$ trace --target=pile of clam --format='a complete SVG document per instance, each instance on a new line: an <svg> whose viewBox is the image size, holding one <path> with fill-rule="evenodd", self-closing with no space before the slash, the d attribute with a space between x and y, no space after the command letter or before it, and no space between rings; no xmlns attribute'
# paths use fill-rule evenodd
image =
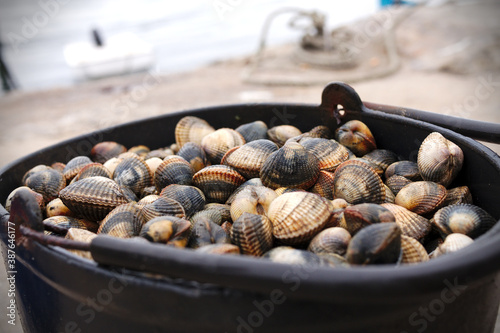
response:
<svg viewBox="0 0 500 333"><path fill-rule="evenodd" d="M186 116L179 121L175 129L176 142L167 148L151 150L145 146L126 147L116 142L101 142L94 146L89 156L77 156L65 164L39 165L28 171L23 178L23 186L29 188L44 212L46 233L86 242L102 234L219 254L239 254L262 257L273 261L291 263L315 263L329 267L374 264L413 264L459 250L490 229L497 221L474 203L468 186L449 188L463 165L463 154L460 148L437 132L431 133L421 144L416 162L404 160L389 150L377 149L375 138L365 124L356 120L345 123L333 133L326 126L318 126L304 133L294 126L284 125L268 128L261 120L246 124L235 129L225 128L215 129L201 118ZM79 255L91 259L90 252L72 251ZM7 200L6 207L10 207L10 201L17 188Z"/></svg>

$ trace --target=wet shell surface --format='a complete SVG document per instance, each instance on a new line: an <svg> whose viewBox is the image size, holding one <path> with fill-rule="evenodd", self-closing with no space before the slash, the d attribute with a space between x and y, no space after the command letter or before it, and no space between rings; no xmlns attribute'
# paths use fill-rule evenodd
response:
<svg viewBox="0 0 500 333"><path fill-rule="evenodd" d="M251 178L240 185L231 195L226 202L226 204L230 205L238 193L242 191L247 186L252 185L259 186L263 186L262 181L259 179L261 178Z"/></svg>
<svg viewBox="0 0 500 333"><path fill-rule="evenodd" d="M139 236L144 238L151 242L167 244L182 248L187 246L190 234L191 223L184 219L173 216L161 216L150 220L142 226Z"/></svg>
<svg viewBox="0 0 500 333"><path fill-rule="evenodd" d="M152 174L149 168L146 163L142 159L135 157L127 157L122 160L116 167L113 174L113 178L117 184L123 187L129 188L136 195L140 195L142 189L152 184Z"/></svg>
<svg viewBox="0 0 500 333"><path fill-rule="evenodd" d="M462 187L458 187L451 189L447 190L447 194L442 206L447 206L457 204L472 204L473 202L472 195L469 188L466 186L460 186Z"/></svg>
<svg viewBox="0 0 500 333"><path fill-rule="evenodd" d="M260 177L264 185L273 189L281 187L308 189L316 182L320 172L318 159L313 154L309 152L301 145L295 142L288 142L277 151L273 153L267 158L262 167L260 173Z"/></svg>
<svg viewBox="0 0 500 333"><path fill-rule="evenodd" d="M246 143L244 138L236 131L232 129L226 128L221 128L212 133L209 134L204 137L201 143L201 146L205 152L208 158L212 164L221 164L221 161L224 155L232 148L244 145Z"/></svg>
<svg viewBox="0 0 500 333"><path fill-rule="evenodd" d="M365 124L360 121L356 120L351 120L346 123L338 128L335 133L335 137L338 142L346 147L354 153L358 157L362 156L372 151L377 148L375 140L369 128Z"/></svg>
<svg viewBox="0 0 500 333"><path fill-rule="evenodd" d="M331 227L323 230L314 237L311 241L307 249L312 252L317 254L324 253L330 253L337 254L343 256L346 252L349 243L351 239L351 236L349 232L343 228L337 227Z"/></svg>
<svg viewBox="0 0 500 333"><path fill-rule="evenodd" d="M92 221L100 221L112 210L117 206L128 202L128 201L117 183L108 178L96 176L83 179L69 185L60 191L59 196L65 205L74 213Z"/></svg>
<svg viewBox="0 0 500 333"><path fill-rule="evenodd" d="M22 182L23 186L26 186L26 181L30 176L39 171L47 169L51 169L50 168L49 166L40 164L34 167L29 170L23 175Z"/></svg>
<svg viewBox="0 0 500 333"><path fill-rule="evenodd" d="M389 150L380 149L376 149L367 154L365 154L362 158L367 160L375 164L379 167L385 172L389 165L399 161L399 157L393 152Z"/></svg>
<svg viewBox="0 0 500 333"><path fill-rule="evenodd" d="M245 212L254 214L267 215L270 205L278 196L276 192L264 186L257 186L251 185L246 187L237 194L231 204L230 212L232 221L235 221Z"/></svg>
<svg viewBox="0 0 500 333"><path fill-rule="evenodd" d="M126 147L116 142L112 141L105 141L96 144L91 150L90 154L93 161L100 163L104 163L108 160L121 154L127 151Z"/></svg>
<svg viewBox="0 0 500 333"><path fill-rule="evenodd" d="M234 130L241 134L247 143L255 140L266 139L267 137L267 132L268 128L266 124L262 121L253 121L255 122L248 123L241 125Z"/></svg>
<svg viewBox="0 0 500 333"><path fill-rule="evenodd" d="M483 234L494 226L497 222L494 218L481 208L477 206L469 204L458 204L445 207L436 212L432 221L435 227L439 230L442 235L447 235L453 233L459 233L464 234L472 238L476 238Z"/></svg>
<svg viewBox="0 0 500 333"><path fill-rule="evenodd" d="M443 243L438 246L436 250L432 252L430 258L435 258L447 254L455 252L468 246L474 242L474 240L466 235L459 233L452 233L452 234L447 235Z"/></svg>
<svg viewBox="0 0 500 333"><path fill-rule="evenodd" d="M206 245L213 244L217 244L221 243L228 244L230 243L230 237L222 227L216 224L208 219L201 219L193 224L189 241L189 247L195 249Z"/></svg>
<svg viewBox="0 0 500 333"><path fill-rule="evenodd" d="M315 184L311 187L310 192L315 193L327 199L332 200L334 199L334 175L332 172L324 171L320 171L319 176Z"/></svg>
<svg viewBox="0 0 500 333"><path fill-rule="evenodd" d="M284 244L291 245L303 243L308 241L324 228L329 219L332 208L331 202L315 194L304 192L293 192L284 194L274 199L269 208L268 212L268 216L272 223L273 227L273 234L276 239Z"/></svg>
<svg viewBox="0 0 500 333"><path fill-rule="evenodd" d="M397 223L401 229L402 234L420 240L428 234L431 230L431 225L430 221L423 217L417 214L410 211L405 208L395 204L385 203L381 205L389 210L393 214L395 218Z"/></svg>
<svg viewBox="0 0 500 333"><path fill-rule="evenodd" d="M165 197L160 196L158 199L153 202L142 207L142 212L146 221L148 221L156 217L168 215L177 217L182 218L186 217L185 211L182 205L178 201Z"/></svg>
<svg viewBox="0 0 500 333"><path fill-rule="evenodd" d="M189 143L184 144L177 154L177 156L184 158L188 163L190 163L193 168L194 172L197 172L210 164L205 152L199 143L198 144L191 142L187 142Z"/></svg>
<svg viewBox="0 0 500 333"><path fill-rule="evenodd" d="M67 183L69 183L78 173L85 165L93 163L93 162L89 157L85 156L77 156L72 159L68 162L63 170L63 175Z"/></svg>
<svg viewBox="0 0 500 333"><path fill-rule="evenodd" d="M96 176L100 176L108 178L112 178L112 173L103 165L99 163L91 163L84 166L73 179L72 181L76 181L84 178Z"/></svg>
<svg viewBox="0 0 500 333"><path fill-rule="evenodd" d="M180 121L176 124L175 133L175 137L177 145L181 148L188 142L192 142L197 144L201 144L202 139L207 135L215 131L213 127L209 125L209 123L202 119L197 117L191 116L186 116L179 120Z"/></svg>
<svg viewBox="0 0 500 333"><path fill-rule="evenodd" d="M183 207L185 211L186 217L189 218L198 211L202 210L206 203L205 197L202 191L198 188L193 186L173 184L164 188L160 194L160 196L172 199L180 203Z"/></svg>
<svg viewBox="0 0 500 333"><path fill-rule="evenodd" d="M356 235L352 238L347 249L346 256L347 262L354 265L385 264L396 263L400 260L401 254L401 231L399 227L396 223L379 223L367 227L363 229Z"/></svg>
<svg viewBox="0 0 500 333"><path fill-rule="evenodd" d="M95 222L85 220L68 216L52 216L42 221L45 227L50 226L55 227L61 230L68 230L71 228L77 228L87 230L95 233L98 229L99 225Z"/></svg>
<svg viewBox="0 0 500 333"><path fill-rule="evenodd" d="M231 242L239 247L242 254L246 254L256 256L261 256L272 248L273 239L271 222L269 220L266 216L248 213L245 212L237 219L233 223L230 234Z"/></svg>
<svg viewBox="0 0 500 333"><path fill-rule="evenodd" d="M280 125L270 128L267 132L268 136L270 140L276 143L279 147L283 146L288 139L301 135L302 133L297 127L289 125Z"/></svg>
<svg viewBox="0 0 500 333"><path fill-rule="evenodd" d="M64 204L60 198L57 198L46 204L45 211L47 217L58 216L72 216L73 214L69 208L65 205Z"/></svg>
<svg viewBox="0 0 500 333"><path fill-rule="evenodd" d="M181 157L175 156L168 157L158 166L154 175L154 183L158 191L160 191L165 187L172 184L187 185L191 185L193 180L194 170L190 163L189 163Z"/></svg>
<svg viewBox="0 0 500 333"><path fill-rule="evenodd" d="M231 167L224 165L213 165L205 168L193 175L193 185L201 189L205 195L207 202L225 203L234 190L246 181L244 177Z"/></svg>
<svg viewBox="0 0 500 333"><path fill-rule="evenodd" d="M278 150L278 146L270 140L260 139L244 144L243 146L230 149L224 156L221 162L222 164L227 165L235 169L243 176L248 179L258 177L263 164L271 154Z"/></svg>
<svg viewBox="0 0 500 333"><path fill-rule="evenodd" d="M420 146L417 159L418 167L423 179L439 183L446 187L450 184L460 171L462 167L464 157L461 148L454 143L447 139L437 132L433 132L427 136Z"/></svg>
<svg viewBox="0 0 500 333"><path fill-rule="evenodd" d="M400 161L392 164L387 167L385 174L386 180L395 175L404 177L412 181L418 181L422 180L418 167L417 163L410 161Z"/></svg>
<svg viewBox="0 0 500 333"><path fill-rule="evenodd" d="M413 182L407 185L400 190L395 199L395 204L402 206L415 213L422 215L432 213L441 207L447 194L446 188L440 184L428 181L416 181L418 182Z"/></svg>
<svg viewBox="0 0 500 333"><path fill-rule="evenodd" d="M429 256L426 250L422 244L414 238L403 235L401 235L402 260L401 261L402 264L414 264L427 261L429 260Z"/></svg>
<svg viewBox="0 0 500 333"><path fill-rule="evenodd" d="M396 195L397 195L401 189L412 182L412 181L402 176L396 175L392 176L386 180L386 184L395 196Z"/></svg>
<svg viewBox="0 0 500 333"><path fill-rule="evenodd" d="M152 194L144 197L137 202L137 206L138 205L142 207L153 202L159 198L159 195L153 194Z"/></svg>
<svg viewBox="0 0 500 333"><path fill-rule="evenodd" d="M376 223L392 222L396 222L395 216L386 208L377 204L366 203L349 206L345 208L341 219L340 226L346 229L352 235L354 235L363 228Z"/></svg>
<svg viewBox="0 0 500 333"><path fill-rule="evenodd" d="M347 161L349 158L349 154L347 149L334 140L330 140L319 138L308 138L310 139L300 141L300 144L304 146L304 148L313 154L318 158L319 162L319 166L321 170L327 171L334 172L337 167L343 162Z"/></svg>
<svg viewBox="0 0 500 333"><path fill-rule="evenodd" d="M9 212L10 212L10 208L15 194L19 191L22 190L26 190L33 195L41 210L45 209L45 203L42 195L34 191L28 187L26 186L20 186L12 191L8 196L5 203L5 209Z"/></svg>
<svg viewBox="0 0 500 333"><path fill-rule="evenodd" d="M204 209L199 211L193 215L190 219L193 224L199 220L205 219L207 218L218 225L222 225L226 221L232 222L230 211L230 206L225 204L213 203L205 205Z"/></svg>
<svg viewBox="0 0 500 333"><path fill-rule="evenodd" d="M127 238L138 236L141 229L145 221L140 208L134 203L130 203L121 205L112 210L100 223L100 225L97 234L106 234L114 237Z"/></svg>
<svg viewBox="0 0 500 333"><path fill-rule="evenodd" d="M66 182L63 176L60 172L56 170L51 168L47 168L34 173L29 176L26 180L26 186L30 188L34 191L42 195L45 203L46 203L56 198L61 190L66 186Z"/></svg>
<svg viewBox="0 0 500 333"><path fill-rule="evenodd" d="M385 193L386 189L381 179L373 168L372 168L365 163L355 160L350 160L341 164L334 173L334 189L335 197L344 199L351 204L368 203L377 203L379 204L385 202L386 195Z"/></svg>

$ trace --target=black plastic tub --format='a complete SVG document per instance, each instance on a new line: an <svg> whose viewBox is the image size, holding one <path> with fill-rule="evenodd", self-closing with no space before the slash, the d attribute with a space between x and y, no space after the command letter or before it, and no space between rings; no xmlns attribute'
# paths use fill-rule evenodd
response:
<svg viewBox="0 0 500 333"><path fill-rule="evenodd" d="M413 266L341 268L335 269L279 264L252 258L201 254L152 244L129 244L123 240L100 236L91 243L92 254L99 264L76 256L57 246L43 244L33 238L17 235L15 271L17 305L25 332L340 332L493 332L500 299L499 279L500 257L500 223L462 251ZM500 143L500 126L435 115L420 111L363 103L349 86L333 83L325 88L321 105L263 104L220 106L180 112L130 123L78 137L47 148L11 163L0 171L0 202L4 203L9 193L20 184L23 174L33 166L68 160L77 155L88 154L92 145L105 140L115 140L127 146L144 144L153 148L167 146L174 141L174 129L178 120L187 115L202 117L215 127L234 127L255 120L263 120L268 126L289 123L305 131L319 124L327 124L333 129L337 127L337 120L360 119L372 129L379 147L392 150L409 160L415 160L420 143L430 132L437 131L460 146L464 152L465 160L461 173L452 186L466 184L470 187L475 203L485 209L498 220L500 216L500 157L478 142L457 132L462 132L480 139ZM2 251L7 264L9 214L0 206ZM444 127L390 113L403 113L414 118L427 119ZM343 105L345 112L338 112L337 104Z"/></svg>

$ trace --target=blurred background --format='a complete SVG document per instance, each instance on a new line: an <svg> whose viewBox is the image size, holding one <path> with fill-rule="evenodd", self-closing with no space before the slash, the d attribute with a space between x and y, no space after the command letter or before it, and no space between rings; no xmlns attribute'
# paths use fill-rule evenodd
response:
<svg viewBox="0 0 500 333"><path fill-rule="evenodd" d="M0 0L0 27L2 88L0 94L0 167L41 148L84 133L133 120L181 110L220 104L274 102L319 104L322 88L329 81L345 81L352 85L364 101L403 106L465 118L500 123L500 20L500 4L494 0L453 0L415 1L365 0L350 1L246 0L135 1L129 0ZM0 332L20 332L20 326L4 326L3 319L0 323ZM0 309L7 298L0 289ZM499 145L487 144L492 149L500 153ZM6 279L0 273L0 287Z"/></svg>

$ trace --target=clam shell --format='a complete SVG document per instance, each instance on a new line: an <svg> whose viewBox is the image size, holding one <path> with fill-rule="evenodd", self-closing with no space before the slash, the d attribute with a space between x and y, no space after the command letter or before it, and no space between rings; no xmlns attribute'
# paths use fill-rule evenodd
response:
<svg viewBox="0 0 500 333"><path fill-rule="evenodd" d="M52 216L42 221L45 226L54 226L59 228L57 229L63 229L68 230L71 228L75 228L87 230L94 233L98 230L99 226L96 222L89 221L82 219L77 218L68 216Z"/></svg>
<svg viewBox="0 0 500 333"><path fill-rule="evenodd" d="M275 190L276 194L279 196L286 193L299 192L306 192L306 191L302 189L296 188L280 187Z"/></svg>
<svg viewBox="0 0 500 333"><path fill-rule="evenodd" d="M112 179L112 173L103 165L99 163L91 163L84 166L73 179L72 181L76 181L84 178L96 176L100 176Z"/></svg>
<svg viewBox="0 0 500 333"><path fill-rule="evenodd" d="M28 187L26 186L22 186L13 190L8 196L5 203L5 209L10 213L10 209L14 196L18 191L23 190L27 190L32 194L39 206L41 210L45 209L45 203L42 195L34 191Z"/></svg>
<svg viewBox="0 0 500 333"><path fill-rule="evenodd" d="M240 250L238 246L231 244L220 243L216 244L213 244L205 245L194 250L197 252L213 254L221 255L226 254L232 255L236 255L240 254Z"/></svg>
<svg viewBox="0 0 500 333"><path fill-rule="evenodd" d="M230 211L230 206L226 204L212 203L205 205L204 209L199 211L192 216L190 220L193 224L199 220L205 219L207 218L218 225L222 225L224 222L228 221L232 222Z"/></svg>
<svg viewBox="0 0 500 333"><path fill-rule="evenodd" d="M376 171L367 164L363 162L355 160L350 160L341 164L336 170L334 174L334 189L335 197L344 199L351 204L368 203L381 203L385 202L386 194L386 190L381 178L377 175Z"/></svg>
<svg viewBox="0 0 500 333"><path fill-rule="evenodd" d="M194 214L199 211L205 206L206 200L204 195L202 191L198 188L193 186L174 184L164 187L159 196L172 199L180 203L183 207L185 211L186 218L190 218Z"/></svg>
<svg viewBox="0 0 500 333"><path fill-rule="evenodd" d="M229 150L224 156L221 161L221 164L228 165L236 170L247 179L259 177L259 174L262 167L267 158L274 152L278 150L278 146L270 140L260 139L245 144L240 147L235 147Z"/></svg>
<svg viewBox="0 0 500 333"><path fill-rule="evenodd" d="M433 225L437 228L442 235L447 235L453 233L459 233L464 234L474 239L485 233L495 225L497 221L483 209L477 206L469 204L458 204L442 208L436 212L432 221Z"/></svg>
<svg viewBox="0 0 500 333"><path fill-rule="evenodd" d="M142 207L142 212L146 221L146 222L156 217L168 215L177 217L182 218L186 217L185 211L182 205L178 201L165 197L160 196L158 199Z"/></svg>
<svg viewBox="0 0 500 333"><path fill-rule="evenodd" d="M412 182L412 181L402 176L396 175L392 176L386 180L386 184L395 196L396 195L397 195L401 189Z"/></svg>
<svg viewBox="0 0 500 333"><path fill-rule="evenodd" d="M66 165L64 163L58 162L54 162L56 163L51 164L51 168L52 168L62 173L63 173L63 171Z"/></svg>
<svg viewBox="0 0 500 333"><path fill-rule="evenodd" d="M384 175L384 169L382 168L378 165L369 160L362 158L350 158L350 160L356 160L364 163L371 167L372 169L376 171L377 175L382 178Z"/></svg>
<svg viewBox="0 0 500 333"><path fill-rule="evenodd" d="M175 133L175 137L177 145L181 148L188 142L192 142L197 144L201 144L202 139L207 135L215 131L215 129L211 126L204 120L200 118L192 116L186 116L179 120L180 121L176 124Z"/></svg>
<svg viewBox="0 0 500 333"><path fill-rule="evenodd" d="M242 191L246 186L251 185L259 186L263 186L262 182L260 178L251 178L240 185L230 196L226 202L226 204L230 205L238 193Z"/></svg>
<svg viewBox="0 0 500 333"><path fill-rule="evenodd" d="M150 220L142 226L139 236L144 238L151 242L167 244L182 248L187 246L190 234L191 223L184 219L173 216L160 216Z"/></svg>
<svg viewBox="0 0 500 333"><path fill-rule="evenodd" d="M345 208L343 212L343 215L340 221L340 226L346 229L351 235L355 235L359 230L375 223L394 222L396 221L395 216L386 208L377 204L366 203L349 206Z"/></svg>
<svg viewBox="0 0 500 333"><path fill-rule="evenodd" d="M93 162L89 157L85 156L77 156L72 159L68 162L63 170L63 175L67 183L69 183L78 173L85 165L93 163Z"/></svg>
<svg viewBox="0 0 500 333"><path fill-rule="evenodd" d="M423 179L439 183L446 187L450 184L460 171L462 167L464 157L461 148L454 143L447 139L437 132L433 132L425 138L420 147L417 158L418 167Z"/></svg>
<svg viewBox="0 0 500 333"><path fill-rule="evenodd" d="M121 154L127 151L126 147L116 142L112 141L105 141L96 144L91 150L90 154L93 161L100 163L104 163L108 160Z"/></svg>
<svg viewBox="0 0 500 333"><path fill-rule="evenodd" d="M337 227L331 227L323 230L314 237L311 241L307 249L312 252L317 254L324 253L330 253L337 254L343 256L346 252L349 243L351 239L351 236L349 232L343 228Z"/></svg>
<svg viewBox="0 0 500 333"><path fill-rule="evenodd" d="M67 239L86 243L90 243L91 242L93 238L97 237L98 236L94 233L87 230L75 228L70 228L67 233L65 237ZM81 257L92 260L93 259L90 251L72 250L68 250L68 251Z"/></svg>
<svg viewBox="0 0 500 333"><path fill-rule="evenodd" d="M262 121L253 121L255 122L248 123L241 125L234 130L241 134L247 143L256 140L263 139L267 139L267 132L268 128L266 124Z"/></svg>
<svg viewBox="0 0 500 333"><path fill-rule="evenodd" d="M193 224L189 241L189 247L195 249L209 244L230 243L230 238L228 234L218 225L208 219L201 219Z"/></svg>
<svg viewBox="0 0 500 333"><path fill-rule="evenodd" d="M151 203L157 200L160 196L155 194L151 194L153 195L148 195L144 197L140 200L137 203L138 206L143 207L146 205Z"/></svg>
<svg viewBox="0 0 500 333"><path fill-rule="evenodd" d="M260 173L260 177L264 185L273 189L281 187L308 189L315 183L319 175L319 161L313 154L309 152L300 144L293 142L288 142L277 151L271 154L266 160L262 166Z"/></svg>
<svg viewBox="0 0 500 333"><path fill-rule="evenodd" d="M199 143L197 144L192 142L188 142L182 146L182 148L178 151L177 156L184 158L188 163L190 163L193 168L194 172L197 172L210 164L205 152Z"/></svg>
<svg viewBox="0 0 500 333"><path fill-rule="evenodd" d="M143 158L150 152L150 148L144 145L136 145L138 146L134 146L128 149L128 152L137 154L139 157Z"/></svg>
<svg viewBox="0 0 500 333"><path fill-rule="evenodd" d="M174 155L174 153L171 149L167 148L163 149L158 149L152 150L143 158L147 161L149 159L153 158L157 158L161 160L169 156Z"/></svg>
<svg viewBox="0 0 500 333"><path fill-rule="evenodd" d="M356 120L351 120L346 123L338 128L335 133L335 138L338 142L346 147L350 150L357 156L362 156L372 151L377 148L375 140L369 128L365 124L360 121Z"/></svg>
<svg viewBox="0 0 500 333"><path fill-rule="evenodd" d="M192 167L187 161L180 157L176 156L170 156L165 159L162 164L159 165L154 175L154 183L158 191L160 191L165 187L172 184L187 185L191 185L193 179L194 171Z"/></svg>
<svg viewBox="0 0 500 333"><path fill-rule="evenodd" d="M334 175L332 172L324 171L320 171L319 176L315 184L311 187L310 192L318 194L323 197L330 200L334 200L334 184L333 186Z"/></svg>
<svg viewBox="0 0 500 333"><path fill-rule="evenodd" d="M232 227L232 223L228 221L227 221L223 223L222 222L221 226L225 232L229 235L230 235Z"/></svg>
<svg viewBox="0 0 500 333"><path fill-rule="evenodd" d="M472 204L473 202L472 195L469 188L466 186L460 186L462 187L458 187L451 189L447 190L447 194L442 206L444 207L445 206L457 204Z"/></svg>
<svg viewBox="0 0 500 333"><path fill-rule="evenodd" d="M96 176L83 179L69 185L59 192L59 196L65 205L74 213L92 221L100 221L112 210L117 206L128 202L117 183L108 178Z"/></svg>
<svg viewBox="0 0 500 333"><path fill-rule="evenodd" d="M153 175L154 175L159 165L160 165L163 163L163 159L158 157L151 157L147 159L145 159L145 162Z"/></svg>
<svg viewBox="0 0 500 333"><path fill-rule="evenodd" d="M110 159L103 163L103 166L109 171L111 175L113 174L116 167L122 160L123 159L116 157L114 157Z"/></svg>
<svg viewBox="0 0 500 333"><path fill-rule="evenodd" d="M212 165L201 170L194 174L193 179L193 185L201 189L205 195L207 202L225 203L234 190L244 182L245 178L232 168L225 165Z"/></svg>
<svg viewBox="0 0 500 333"><path fill-rule="evenodd" d="M51 168L47 168L36 172L30 175L26 180L26 186L38 193L42 195L45 203L46 203L56 198L61 190L66 186L66 182L63 176L60 172L56 170Z"/></svg>
<svg viewBox="0 0 500 333"><path fill-rule="evenodd" d="M64 204L60 198L57 198L46 204L45 211L47 217L58 216L72 216L73 214L69 208L65 205Z"/></svg>
<svg viewBox="0 0 500 333"><path fill-rule="evenodd" d="M26 186L26 181L30 176L39 171L49 169L51 168L49 166L40 164L34 167L29 170L23 175L22 182L23 186Z"/></svg>
<svg viewBox="0 0 500 333"><path fill-rule="evenodd" d="M288 139L301 135L302 133L299 129L294 126L288 125L278 125L280 126L275 126L271 128L267 131L268 136L270 140L276 143L279 147L283 146Z"/></svg>
<svg viewBox="0 0 500 333"><path fill-rule="evenodd" d="M387 203L381 205L389 210L393 214L395 218L397 223L401 229L402 234L420 240L428 234L431 230L431 224L429 220L398 205Z"/></svg>
<svg viewBox="0 0 500 333"><path fill-rule="evenodd" d="M430 258L436 258L443 255L455 252L459 250L468 246L475 241L466 235L459 233L453 233L448 235L447 235L443 243L438 246L436 250L431 253Z"/></svg>
<svg viewBox="0 0 500 333"><path fill-rule="evenodd" d="M384 203L395 203L395 196L393 192L391 190L387 185L383 185L385 186L385 190L386 196Z"/></svg>
<svg viewBox="0 0 500 333"><path fill-rule="evenodd" d="M118 185L129 188L136 195L140 195L142 189L152 184L152 174L149 168L145 162L141 159L137 157L127 157L122 160L116 167L113 174L113 178Z"/></svg>
<svg viewBox="0 0 500 333"><path fill-rule="evenodd" d="M347 249L346 255L347 263L355 265L384 264L397 263L401 256L401 231L399 227L396 223L378 223L369 226L363 229L352 238Z"/></svg>
<svg viewBox="0 0 500 333"><path fill-rule="evenodd" d="M311 138L306 140L301 140L300 143L304 148L313 154L318 158L319 162L319 166L321 170L327 171L334 172L337 167L343 162L349 160L349 154L347 149L334 140L330 140L319 138Z"/></svg>
<svg viewBox="0 0 500 333"><path fill-rule="evenodd" d="M204 137L201 143L201 145L211 163L214 164L221 164L221 161L224 155L232 148L244 145L246 143L244 138L239 133L232 129L228 128L221 128L212 133L209 134Z"/></svg>
<svg viewBox="0 0 500 333"><path fill-rule="evenodd" d="M142 213L140 207L136 205L133 201L132 203L124 204L119 206L114 209L101 221L97 234L106 234L114 237L127 238L138 236L145 221Z"/></svg>
<svg viewBox="0 0 500 333"><path fill-rule="evenodd" d="M261 256L272 248L273 239L271 223L267 217L262 215L253 214L245 212L234 221L230 234L231 242L239 247L242 254L257 256Z"/></svg>
<svg viewBox="0 0 500 333"><path fill-rule="evenodd" d="M278 263L297 265L320 265L324 262L319 256L309 251L297 249L287 246L280 246L272 249L264 254L263 258L265 258Z"/></svg>
<svg viewBox="0 0 500 333"><path fill-rule="evenodd" d="M376 149L367 154L365 154L362 158L371 162L377 165L383 172L392 164L399 161L399 159L398 155L393 152L389 150L380 149Z"/></svg>
<svg viewBox="0 0 500 333"><path fill-rule="evenodd" d="M436 183L428 181L416 181L418 182L413 182L407 185L400 190L395 199L395 204L399 205L407 209L420 215L429 214L435 211L441 207L446 196L447 192L445 187Z"/></svg>
<svg viewBox="0 0 500 333"><path fill-rule="evenodd" d="M400 161L392 164L387 167L385 174L386 180L395 175L404 177L412 181L418 181L422 180L418 167L417 163L409 161Z"/></svg>
<svg viewBox="0 0 500 333"><path fill-rule="evenodd" d="M231 205L230 211L232 220L235 221L245 212L255 214L266 215L273 200L279 196L272 190L264 186L257 186L251 185L246 187L236 195Z"/></svg>
<svg viewBox="0 0 500 333"><path fill-rule="evenodd" d="M333 134L330 129L326 126L322 125L320 125L313 128L304 134L305 136L313 138L318 138L329 139L333 138Z"/></svg>
<svg viewBox="0 0 500 333"><path fill-rule="evenodd" d="M292 193L285 193L273 200L268 211L268 216L272 223L273 227L273 234L275 238L284 244L288 244L292 245L306 242L313 238L318 232L322 230L329 220L332 207L331 202L315 194L304 192L294 192Z"/></svg>
<svg viewBox="0 0 500 333"><path fill-rule="evenodd" d="M414 238L403 235L401 235L402 260L401 261L402 264L413 264L427 261L429 260L429 256L426 250L422 244Z"/></svg>

